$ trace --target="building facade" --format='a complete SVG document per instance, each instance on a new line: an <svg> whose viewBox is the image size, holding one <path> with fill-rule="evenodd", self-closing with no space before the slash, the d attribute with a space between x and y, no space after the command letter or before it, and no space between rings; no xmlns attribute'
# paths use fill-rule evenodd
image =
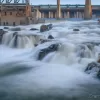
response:
<svg viewBox="0 0 100 100"><path fill-rule="evenodd" d="M4 2L0 3L0 25L6 26L10 25L8 26L23 25L32 24L34 20L34 15L35 17L34 13L33 13L31 8L33 7L29 4L29 0L25 0L27 1L24 3L18 3L18 0L14 0L14 3L9 3L12 1L10 0L6 0L6 2Z"/></svg>
<svg viewBox="0 0 100 100"><path fill-rule="evenodd" d="M66 19L69 18L84 18L88 16L89 17L99 18L100 16L100 5L93 5L91 6L90 2L88 2L92 0L86 0L87 2L86 1L87 6L85 5L60 5L60 0L57 0L57 5L30 5L29 0L22 0L26 2L19 3L20 0L14 0L14 3L10 2L13 0L6 0L6 2L3 2L4 0L1 2L1 0L0 1L0 25L6 26L11 25L11 26L14 25L12 26L19 25L24 25L31 24L35 23L44 22L44 19L53 19L57 18L55 19L62 18ZM89 3L90 5L88 5Z"/></svg>

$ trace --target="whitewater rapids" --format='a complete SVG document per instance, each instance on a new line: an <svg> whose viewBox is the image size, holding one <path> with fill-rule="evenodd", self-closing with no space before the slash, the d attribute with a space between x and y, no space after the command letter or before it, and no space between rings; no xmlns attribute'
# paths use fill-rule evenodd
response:
<svg viewBox="0 0 100 100"><path fill-rule="evenodd" d="M97 61L98 57L98 55L100 52L100 26L97 22L97 21L92 20L90 21L68 21L57 23L53 23L53 29L49 31L42 33L38 31L30 31L29 29L33 27L39 29L40 25L18 26L22 29L18 34L16 49L14 46L15 38L15 36L13 36L13 32L9 30L5 30L9 32L5 34L4 34L2 39L2 43L0 46L0 100L95 100L93 99L98 100L100 99L100 81L91 74L89 75L84 72L85 68L86 68L87 64L93 61ZM43 49L53 43L60 43L60 45L58 51L52 52L47 55L40 61L36 59L42 47ZM50 42L48 42L41 44L39 42L40 39L47 39L48 35L52 35L55 39L54 39ZM73 31L73 29L78 29L81 31L75 32ZM35 44L40 44L35 48L34 44Z"/></svg>

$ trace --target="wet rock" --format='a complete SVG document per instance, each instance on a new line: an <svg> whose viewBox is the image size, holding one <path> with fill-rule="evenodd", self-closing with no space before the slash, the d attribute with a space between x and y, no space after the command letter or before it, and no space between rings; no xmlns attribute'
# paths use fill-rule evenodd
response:
<svg viewBox="0 0 100 100"><path fill-rule="evenodd" d="M49 34L48 39L54 39L54 38L51 34L50 36Z"/></svg>
<svg viewBox="0 0 100 100"><path fill-rule="evenodd" d="M4 27L4 29L9 29L9 27Z"/></svg>
<svg viewBox="0 0 100 100"><path fill-rule="evenodd" d="M47 24L48 30L49 30L53 28L53 26L54 25L50 24L48 26Z"/></svg>
<svg viewBox="0 0 100 100"><path fill-rule="evenodd" d="M78 29L73 29L73 31L81 31Z"/></svg>
<svg viewBox="0 0 100 100"><path fill-rule="evenodd" d="M99 58L97 62L100 63L100 59Z"/></svg>
<svg viewBox="0 0 100 100"><path fill-rule="evenodd" d="M82 44L91 44L93 46L99 46L100 44L100 42L98 42L92 41L94 42L85 42Z"/></svg>
<svg viewBox="0 0 100 100"><path fill-rule="evenodd" d="M89 43L90 44L86 44L88 48L88 49L92 51L94 49L94 45Z"/></svg>
<svg viewBox="0 0 100 100"><path fill-rule="evenodd" d="M86 46L88 45L80 45L77 49L78 56L82 58L91 58L92 55L91 54L92 51Z"/></svg>
<svg viewBox="0 0 100 100"><path fill-rule="evenodd" d="M48 27L46 25L42 25L40 28L40 32L44 32L48 30Z"/></svg>
<svg viewBox="0 0 100 100"><path fill-rule="evenodd" d="M98 55L98 58L97 62L100 63L100 52Z"/></svg>
<svg viewBox="0 0 100 100"><path fill-rule="evenodd" d="M18 32L14 32L13 34L13 38L15 38L14 42L14 46L12 46L16 48L17 46L18 34Z"/></svg>
<svg viewBox="0 0 100 100"><path fill-rule="evenodd" d="M40 44L42 44L46 42L47 42L51 41L47 39L40 39Z"/></svg>
<svg viewBox="0 0 100 100"><path fill-rule="evenodd" d="M89 63L86 68L85 71L86 73L91 74L95 74L97 78L99 78L100 80L100 63L94 62L90 63Z"/></svg>
<svg viewBox="0 0 100 100"><path fill-rule="evenodd" d="M98 19L98 24L100 24L100 19Z"/></svg>
<svg viewBox="0 0 100 100"><path fill-rule="evenodd" d="M53 44L48 47L40 50L38 57L38 60L42 60L46 55L50 53L58 50L59 44Z"/></svg>
<svg viewBox="0 0 100 100"><path fill-rule="evenodd" d="M34 44L35 47L39 46L37 45L39 44Z"/></svg>
<svg viewBox="0 0 100 100"><path fill-rule="evenodd" d="M12 28L9 30L14 31L21 31L21 28L19 27L14 27L16 28Z"/></svg>
<svg viewBox="0 0 100 100"><path fill-rule="evenodd" d="M32 31L38 30L39 29L33 28L29 29Z"/></svg>
<svg viewBox="0 0 100 100"><path fill-rule="evenodd" d="M19 32L14 32L13 35L13 37L19 34L17 33Z"/></svg>
<svg viewBox="0 0 100 100"><path fill-rule="evenodd" d="M52 24L48 24L50 25L42 25L40 28L40 32L43 32L48 31L52 29Z"/></svg>
<svg viewBox="0 0 100 100"><path fill-rule="evenodd" d="M0 34L5 34L7 32L2 29L0 29Z"/></svg>
<svg viewBox="0 0 100 100"><path fill-rule="evenodd" d="M0 44L2 41L2 39L3 35L7 32L2 29L0 29Z"/></svg>

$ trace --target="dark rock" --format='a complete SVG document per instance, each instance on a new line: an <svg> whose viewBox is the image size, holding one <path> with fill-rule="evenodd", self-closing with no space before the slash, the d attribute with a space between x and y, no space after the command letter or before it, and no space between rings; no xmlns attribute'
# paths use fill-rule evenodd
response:
<svg viewBox="0 0 100 100"><path fill-rule="evenodd" d="M33 28L29 29L32 31L38 30L39 29Z"/></svg>
<svg viewBox="0 0 100 100"><path fill-rule="evenodd" d="M50 36L49 34L48 39L54 39L54 38L51 34Z"/></svg>
<svg viewBox="0 0 100 100"><path fill-rule="evenodd" d="M7 32L2 29L0 29L0 44L2 41L2 39L3 35Z"/></svg>
<svg viewBox="0 0 100 100"><path fill-rule="evenodd" d="M92 44L86 44L90 51L91 49L91 52L94 48L94 45Z"/></svg>
<svg viewBox="0 0 100 100"><path fill-rule="evenodd" d="M85 71L85 72L89 74L93 73L97 76L96 77L100 79L100 63L92 62L93 63L89 63L86 68Z"/></svg>
<svg viewBox="0 0 100 100"><path fill-rule="evenodd" d="M5 34L7 32L2 29L0 29L0 34Z"/></svg>
<svg viewBox="0 0 100 100"><path fill-rule="evenodd" d="M42 25L40 28L40 32L43 32L48 31L52 29L52 24L48 24L50 25Z"/></svg>
<svg viewBox="0 0 100 100"><path fill-rule="evenodd" d="M54 25L50 24L48 26L47 24L48 30L49 30L53 28L53 26Z"/></svg>
<svg viewBox="0 0 100 100"><path fill-rule="evenodd" d="M40 44L42 44L46 42L47 42L51 41L47 39L40 39Z"/></svg>
<svg viewBox="0 0 100 100"><path fill-rule="evenodd" d="M100 19L98 19L98 24L100 24Z"/></svg>
<svg viewBox="0 0 100 100"><path fill-rule="evenodd" d="M19 34L17 33L19 32L14 32L13 35L13 37Z"/></svg>
<svg viewBox="0 0 100 100"><path fill-rule="evenodd" d="M18 32L14 32L13 35L13 37L15 37L13 48L14 46L16 49L17 45L18 36Z"/></svg>
<svg viewBox="0 0 100 100"><path fill-rule="evenodd" d="M97 62L100 63L100 52L98 55L98 58Z"/></svg>
<svg viewBox="0 0 100 100"><path fill-rule="evenodd" d="M53 44L48 47L40 50L38 57L38 60L42 60L46 55L50 53L58 50L59 46L59 44Z"/></svg>
<svg viewBox="0 0 100 100"><path fill-rule="evenodd" d="M37 45L39 44L34 44L35 47L39 46Z"/></svg>
<svg viewBox="0 0 100 100"><path fill-rule="evenodd" d="M9 27L4 27L4 29L9 29Z"/></svg>
<svg viewBox="0 0 100 100"><path fill-rule="evenodd" d="M89 44L93 46L91 47L98 46L100 45L100 42L96 42L94 41L92 42L85 42L82 44Z"/></svg>
<svg viewBox="0 0 100 100"><path fill-rule="evenodd" d="M15 27L17 28L12 28L9 30L14 31L21 31L21 28L19 27Z"/></svg>
<svg viewBox="0 0 100 100"><path fill-rule="evenodd" d="M84 58L90 58L91 56L91 50L86 46L88 45L79 45L76 50L79 57Z"/></svg>
<svg viewBox="0 0 100 100"><path fill-rule="evenodd" d="M40 28L40 32L44 32L48 30L48 27L46 25L42 25Z"/></svg>
<svg viewBox="0 0 100 100"><path fill-rule="evenodd" d="M100 63L100 59L99 58L97 62Z"/></svg>
<svg viewBox="0 0 100 100"><path fill-rule="evenodd" d="M73 31L81 31L78 29L73 29Z"/></svg>

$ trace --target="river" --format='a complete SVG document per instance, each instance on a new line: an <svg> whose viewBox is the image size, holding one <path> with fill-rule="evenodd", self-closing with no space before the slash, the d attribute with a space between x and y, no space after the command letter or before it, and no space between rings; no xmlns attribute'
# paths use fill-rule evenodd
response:
<svg viewBox="0 0 100 100"><path fill-rule="evenodd" d="M25 26L17 26L21 28L21 29L22 30L17 33L18 35L17 40L12 31L8 29L4 29L9 32L3 35L2 40L2 42L0 46L0 100L100 100L100 82L95 76L94 78L94 74L88 74L84 72L88 64L89 63L93 61L97 61L98 57L98 55L100 52L100 26L97 22L96 20L91 20L89 21L68 21L56 23L53 23L53 27L52 30L46 32L40 33L39 30L34 31L30 31L30 28L35 28L39 29L41 25L41 24ZM38 60L37 58L39 51L40 53L41 48L45 48L53 43L59 43L60 45L58 50L50 53L45 56L42 60ZM39 45L35 47L34 44L39 43L40 38L45 39L49 36L47 35L52 35L55 39L54 38L51 42L47 42ZM81 31L73 31L73 29L78 29ZM91 50L87 47L90 46Z"/></svg>

